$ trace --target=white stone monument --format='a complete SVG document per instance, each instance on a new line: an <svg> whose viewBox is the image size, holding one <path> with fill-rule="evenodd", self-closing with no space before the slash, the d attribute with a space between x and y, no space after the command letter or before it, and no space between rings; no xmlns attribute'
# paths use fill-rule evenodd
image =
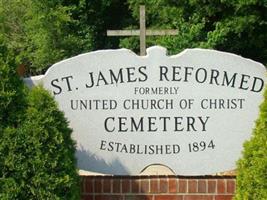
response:
<svg viewBox="0 0 267 200"><path fill-rule="evenodd" d="M259 110L259 105L263 99L263 91L266 79L266 70L264 66L251 60L232 54L213 50L195 49L188 49L177 55L167 57L165 48L157 46L147 49L147 56L139 56L126 49L97 51L84 54L54 64L43 76L27 78L25 82L29 85L42 84L54 97L70 122L70 126L73 130L73 137L77 143L77 153L78 167L83 170L94 171L100 173L123 175L137 175L146 167L152 164L161 164L167 166L179 175L207 175L234 169L236 161L240 157L244 141L250 138Z"/></svg>

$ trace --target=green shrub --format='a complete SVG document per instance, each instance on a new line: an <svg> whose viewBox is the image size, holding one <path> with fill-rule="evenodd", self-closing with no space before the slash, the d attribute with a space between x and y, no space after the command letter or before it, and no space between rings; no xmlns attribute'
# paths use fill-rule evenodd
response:
<svg viewBox="0 0 267 200"><path fill-rule="evenodd" d="M64 199L68 200L79 199L79 177L76 170L75 149L75 145L71 137L72 130L68 128L68 124L62 112L58 110L57 104L47 91L39 86L28 92L19 78L18 78L14 69L5 64L1 66L0 71L0 134L0 200L14 200L47 199L51 200Z"/></svg>
<svg viewBox="0 0 267 200"><path fill-rule="evenodd" d="M238 161L237 178L237 188L235 198L237 200L267 200L267 88L264 95L264 101L260 108L260 116L256 122L256 126L254 130L252 138L244 144L243 158Z"/></svg>
<svg viewBox="0 0 267 200"><path fill-rule="evenodd" d="M1 56L0 58L0 130L6 126L18 126L23 117L26 104L25 98L26 92L27 94L27 89L19 78L16 72L16 69L14 61L4 60Z"/></svg>
<svg viewBox="0 0 267 200"><path fill-rule="evenodd" d="M0 149L4 142L5 142L3 138L4 132L7 132L7 127L14 128L19 127L23 119L26 106L26 99L27 89L19 78L16 72L16 68L13 60L8 58L8 51L1 42L0 49ZM4 164L6 157L6 153L0 150L0 181L3 180L1 179L4 175ZM5 186L0 182L0 190Z"/></svg>

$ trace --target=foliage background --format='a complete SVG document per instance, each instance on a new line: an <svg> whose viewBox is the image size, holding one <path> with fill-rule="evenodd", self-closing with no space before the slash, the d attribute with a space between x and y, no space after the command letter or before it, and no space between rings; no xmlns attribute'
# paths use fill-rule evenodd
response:
<svg viewBox="0 0 267 200"><path fill-rule="evenodd" d="M55 62L82 53L100 49L125 47L134 50L137 54L139 50L139 37L106 37L106 29L130 29L139 27L139 4L146 4L146 15L147 27L151 29L178 29L179 33L177 36L147 36L147 46L158 45L166 46L170 54L176 54L184 49L197 47L217 49L238 54L266 64L267 60L267 2L260 0L238 0L234 1L220 0L106 0L50 0L46 1L36 0L0 0L0 40L15 54L17 64L23 64L27 66L27 73L33 75L42 73Z"/></svg>

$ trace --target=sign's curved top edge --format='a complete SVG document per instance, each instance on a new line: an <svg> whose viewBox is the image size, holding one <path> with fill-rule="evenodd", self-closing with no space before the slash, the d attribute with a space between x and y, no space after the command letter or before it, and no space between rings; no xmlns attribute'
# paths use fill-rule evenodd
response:
<svg viewBox="0 0 267 200"><path fill-rule="evenodd" d="M45 76L50 72L52 68L56 67L58 65L64 64L64 63L74 59L79 59L77 58L83 57L88 55L92 55L102 53L118 52L122 52L129 53L129 55L136 57L142 57L138 55L134 52L128 49L124 48L119 48L121 49L108 49L92 51L80 54L77 55L69 58L67 58L51 65L45 73L44 76Z"/></svg>
<svg viewBox="0 0 267 200"><path fill-rule="evenodd" d="M188 53L189 51L194 52L206 52L219 54L224 55L222 54L229 56L234 57L238 59L247 60L245 61L250 62L255 65L258 65L265 70L266 70L266 67L261 63L252 59L244 57L240 55L235 54L230 52L228 52L212 49L195 48L189 48L185 49L181 52L177 54L169 56L172 58L174 58L182 56L184 54Z"/></svg>
<svg viewBox="0 0 267 200"><path fill-rule="evenodd" d="M171 58L175 58L180 57L190 52L206 52L213 53L230 56L239 59L244 59L248 62L250 62L254 65L259 65L262 69L266 70L266 67L261 63L253 60L249 58L246 58L240 55L237 55L233 53L220 51L218 50L211 49L193 48L188 48L175 55L167 55L167 49L164 47L160 46L156 45L158 46L153 46L146 49L147 54L144 56L140 56L135 53L131 50L125 48L117 49L111 49L99 50L88 52L71 57L58 62L54 64L50 67L48 69L44 75L46 76L51 70L51 69L55 67L71 60L75 59L89 55L92 55L102 53L121 52L128 53L128 54L137 58L147 58L151 57L155 54L160 54L167 57Z"/></svg>

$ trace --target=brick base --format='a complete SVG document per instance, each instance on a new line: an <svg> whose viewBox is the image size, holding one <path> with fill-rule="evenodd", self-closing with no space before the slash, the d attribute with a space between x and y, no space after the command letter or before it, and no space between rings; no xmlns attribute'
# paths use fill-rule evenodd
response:
<svg viewBox="0 0 267 200"><path fill-rule="evenodd" d="M81 188L82 200L232 200L235 190L236 181L234 176L211 176L195 177L173 176L81 176Z"/></svg>

